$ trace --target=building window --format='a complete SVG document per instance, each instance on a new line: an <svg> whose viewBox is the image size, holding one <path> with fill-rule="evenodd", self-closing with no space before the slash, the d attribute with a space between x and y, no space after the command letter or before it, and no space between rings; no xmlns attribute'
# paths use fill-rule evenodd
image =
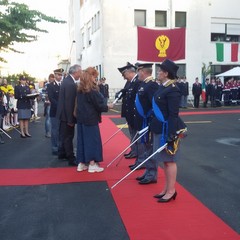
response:
<svg viewBox="0 0 240 240"><path fill-rule="evenodd" d="M175 27L186 27L186 12L175 12Z"/></svg>
<svg viewBox="0 0 240 240"><path fill-rule="evenodd" d="M211 41L213 42L217 41L224 42L240 42L240 34L239 36L240 28L240 24L236 24L218 23L211 23Z"/></svg>
<svg viewBox="0 0 240 240"><path fill-rule="evenodd" d="M155 11L155 26L158 27L166 27L167 25L167 12L165 11Z"/></svg>
<svg viewBox="0 0 240 240"><path fill-rule="evenodd" d="M90 46L92 44L91 39L91 26L88 26L87 31L87 46Z"/></svg>
<svg viewBox="0 0 240 240"><path fill-rule="evenodd" d="M134 22L135 26L146 26L146 10L134 10Z"/></svg>
<svg viewBox="0 0 240 240"><path fill-rule="evenodd" d="M92 32L93 34L96 30L96 15L92 18L91 22L92 20Z"/></svg>
<svg viewBox="0 0 240 240"><path fill-rule="evenodd" d="M92 29L92 33L96 32L100 27L100 12L99 11L93 16L95 17L92 17L91 21Z"/></svg>
<svg viewBox="0 0 240 240"><path fill-rule="evenodd" d="M100 12L99 10L95 16L96 16L96 29L97 31L100 27Z"/></svg>
<svg viewBox="0 0 240 240"><path fill-rule="evenodd" d="M84 42L85 35L83 30L82 29L81 38L81 46L82 50L85 49L85 40Z"/></svg>
<svg viewBox="0 0 240 240"><path fill-rule="evenodd" d="M186 64L177 64L177 65L179 68L177 74L178 77L182 77L186 76Z"/></svg>

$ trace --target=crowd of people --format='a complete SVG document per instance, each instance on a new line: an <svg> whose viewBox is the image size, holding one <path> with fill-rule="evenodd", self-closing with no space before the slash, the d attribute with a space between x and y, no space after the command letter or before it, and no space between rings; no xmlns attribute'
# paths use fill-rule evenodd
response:
<svg viewBox="0 0 240 240"><path fill-rule="evenodd" d="M240 80L236 80L233 78L228 79L223 85L222 81L218 78L216 79L214 78L210 79L212 80L206 79L205 89L206 87L206 99L203 106L207 107L207 104L209 100L210 102L210 106L213 107L217 107L222 105L222 103L226 106L235 105L239 105L240 103Z"/></svg>
<svg viewBox="0 0 240 240"><path fill-rule="evenodd" d="M200 82L198 77L196 77L194 82L192 86L192 91L193 101L191 105L195 108L200 108L200 102L202 101L204 108L211 107L221 107L222 105L227 106L232 106L240 104L240 81L233 78L227 79L224 84L220 78L210 78L212 79L206 78L203 84ZM189 93L189 84L186 79L186 77L182 77L177 79L177 85L180 90L181 96L180 108L187 108L189 105L188 101Z"/></svg>
<svg viewBox="0 0 240 240"><path fill-rule="evenodd" d="M129 133L131 137L130 142L132 146L130 152L124 155L127 158L135 158L135 163L129 166L132 171L145 168L144 174L136 178L139 184L144 185L157 183L158 179L158 167L160 162L162 162L165 176L165 184L162 190L158 194L154 195L158 202L165 203L176 199L177 193L175 186L177 174L177 162L179 159L179 144L180 134L186 130L186 126L179 116L179 110L181 102L181 95L180 90L177 86L176 81L178 66L170 60L166 59L163 63L158 65L158 71L157 82L152 75L152 64L148 63L142 63L132 64L128 62L126 65L118 69L124 79L126 79L126 83L124 87L120 92L116 94L116 98L122 98L122 117L125 117L128 124ZM136 138L140 134L140 139Z"/></svg>
<svg viewBox="0 0 240 240"><path fill-rule="evenodd" d="M117 93L114 103L109 102L109 87L104 77L98 80L99 73L95 68L89 67L83 70L80 65L74 65L69 68L68 75L64 76L64 68L56 69L49 76L48 81L45 85L46 93L44 104L45 128L45 136L51 139L51 153L61 159L67 160L69 166L75 166L78 172L86 171L90 173L101 172L105 169L100 165L103 160L103 154L101 136L99 126L101 122L101 114L113 108L115 102L122 99L121 117L125 118L127 122L130 136L130 152L123 154L126 159L135 159L135 163L128 167L133 171L145 168L144 174L135 178L141 186L158 182L158 167L162 162L165 179L165 185L158 194L154 195L158 202L163 203L176 199L177 193L175 186L177 175L177 163L180 158L180 139L186 130L186 126L179 116L179 109L188 107L189 85L186 78L177 78L178 66L172 61L168 59L157 65L157 81L152 77L153 63L140 63L132 64L128 62L125 66L117 68L126 82L123 88ZM1 119L1 129L3 129L3 122L9 112L14 113L10 115L14 120L11 124L20 124L20 138L32 137L27 126L32 115L32 108L36 108L35 101L38 94L25 77L21 75L20 82L14 89L10 87L3 81L1 85L9 91L0 90L0 114L5 117ZM206 108L209 99L213 108L218 100L226 98L225 93L229 92L232 99L239 99L240 82L230 79L224 86L219 79L206 80L206 99L203 104ZM194 107L199 107L200 97L202 93L202 85L197 77L192 87L192 91L194 98ZM74 152L73 142L75 131L75 124L77 128L77 153ZM14 103L11 98L15 99Z"/></svg>
<svg viewBox="0 0 240 240"><path fill-rule="evenodd" d="M0 127L1 131L0 136L0 140L2 144L5 143L2 136L3 132L13 127L19 126L21 131L21 138L27 137L31 137L31 136L28 130L28 123L30 118L38 119L38 103L37 96L39 95L35 88L34 82L28 80L25 76L19 76L19 83L14 87L10 84L8 84L7 79L0 78L0 109L1 107L0 114Z"/></svg>

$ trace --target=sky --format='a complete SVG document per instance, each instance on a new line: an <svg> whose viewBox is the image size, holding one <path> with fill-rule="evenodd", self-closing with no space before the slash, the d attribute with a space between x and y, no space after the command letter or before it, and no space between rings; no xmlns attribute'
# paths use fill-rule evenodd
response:
<svg viewBox="0 0 240 240"><path fill-rule="evenodd" d="M40 33L34 32L39 36L37 41L30 43L18 44L14 45L16 49L24 52L24 54L10 52L8 53L0 54L7 60L7 64L0 63L0 73L2 76L10 74L14 74L21 73L24 71L36 78L40 81L48 78L48 75L53 72L53 70L57 68L60 60L69 58L70 46L69 34L68 27L68 23L64 24L53 23L43 22L39 27L46 30L50 33ZM55 17L60 20L68 21L68 8L69 0L14 0L14 2L24 3L31 9L37 10L49 16Z"/></svg>

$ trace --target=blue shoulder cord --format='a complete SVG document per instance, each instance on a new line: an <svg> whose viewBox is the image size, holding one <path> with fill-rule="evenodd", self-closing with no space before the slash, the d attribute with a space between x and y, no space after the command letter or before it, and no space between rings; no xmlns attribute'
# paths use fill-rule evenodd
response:
<svg viewBox="0 0 240 240"><path fill-rule="evenodd" d="M161 123L162 121L162 135L160 139L160 146L162 146L166 143L168 132L168 121L165 121L164 117L161 111L157 105L154 99L154 98L153 96L152 102L153 110L156 117Z"/></svg>
<svg viewBox="0 0 240 240"><path fill-rule="evenodd" d="M152 112L152 109L149 110L145 116L143 108L139 99L139 95L137 93L136 95L135 104L138 112L143 119L142 128L143 129L147 127L148 123L148 121L147 121ZM144 135L141 139L141 141L142 143L146 143L148 140L148 135Z"/></svg>

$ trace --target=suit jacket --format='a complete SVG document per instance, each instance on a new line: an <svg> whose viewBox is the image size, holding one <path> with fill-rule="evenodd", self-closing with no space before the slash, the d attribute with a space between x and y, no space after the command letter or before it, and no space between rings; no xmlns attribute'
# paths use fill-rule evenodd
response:
<svg viewBox="0 0 240 240"><path fill-rule="evenodd" d="M58 105L57 106L57 112L56 117L61 121L66 122L70 124L76 123L76 119L73 115L75 103L76 96L77 90L77 85L76 85L74 80L73 79L69 74L62 82L60 89Z"/></svg>
<svg viewBox="0 0 240 240"><path fill-rule="evenodd" d="M51 103L50 108L50 117L56 117L58 101L59 97L60 85L55 81L50 83L47 86L47 92L50 103Z"/></svg>
<svg viewBox="0 0 240 240"><path fill-rule="evenodd" d="M202 84L200 83L196 84L195 82L192 87L192 91L193 95L198 96L200 96L202 92Z"/></svg>
<svg viewBox="0 0 240 240"><path fill-rule="evenodd" d="M16 87L15 85L14 95L17 100L17 108L20 109L31 109L31 103L30 98L26 97L28 96L26 95L31 93L29 86L27 86L17 85Z"/></svg>

